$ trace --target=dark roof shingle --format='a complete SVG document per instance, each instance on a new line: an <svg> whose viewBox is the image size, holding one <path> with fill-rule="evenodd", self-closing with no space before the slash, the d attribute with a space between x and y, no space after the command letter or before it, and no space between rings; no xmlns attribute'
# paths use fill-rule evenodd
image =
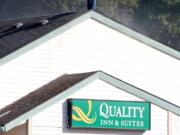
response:
<svg viewBox="0 0 180 135"><path fill-rule="evenodd" d="M40 88L16 101L13 103L0 110L0 126L2 126L13 120L39 105L40 105L50 99L66 90L72 86L83 80L96 73L97 72L87 72L89 73L73 74L69 74L71 75L66 74L54 80Z"/></svg>
<svg viewBox="0 0 180 135"><path fill-rule="evenodd" d="M25 19L14 20L0 21L0 59L13 52L21 48L31 42L37 39L54 30L57 28L62 26L72 20L78 17L87 12L88 11L83 11L85 12L73 13L69 13L61 15L58 15L54 17L48 16ZM14 30L17 32L8 32L4 33L2 32L20 22L24 24L20 29ZM40 21L41 21L45 19L49 19L49 23L45 25L40 25Z"/></svg>

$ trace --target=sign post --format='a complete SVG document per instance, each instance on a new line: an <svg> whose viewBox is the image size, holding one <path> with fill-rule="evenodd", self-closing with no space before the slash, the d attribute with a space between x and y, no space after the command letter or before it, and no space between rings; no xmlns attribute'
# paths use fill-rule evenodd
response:
<svg viewBox="0 0 180 135"><path fill-rule="evenodd" d="M99 100L95 100L87 99L89 100L81 99L69 99L68 102L68 117L69 115L68 122L68 127L71 128L90 128L111 129L116 129L135 130L150 130L150 104L149 102L129 101L117 101Z"/></svg>

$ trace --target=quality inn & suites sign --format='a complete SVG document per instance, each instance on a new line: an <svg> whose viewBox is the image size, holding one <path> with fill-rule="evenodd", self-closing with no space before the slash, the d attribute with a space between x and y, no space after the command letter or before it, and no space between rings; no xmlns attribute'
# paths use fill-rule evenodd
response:
<svg viewBox="0 0 180 135"><path fill-rule="evenodd" d="M87 99L89 100L81 99L68 99L68 117L69 115L68 122L68 127L71 128L98 128L117 129L138 130L150 130L150 103L148 102L128 101L115 101L99 100L95 100Z"/></svg>

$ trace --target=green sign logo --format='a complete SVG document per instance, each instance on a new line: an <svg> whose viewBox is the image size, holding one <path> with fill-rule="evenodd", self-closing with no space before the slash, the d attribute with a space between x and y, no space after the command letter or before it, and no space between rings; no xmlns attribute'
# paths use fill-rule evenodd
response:
<svg viewBox="0 0 180 135"><path fill-rule="evenodd" d="M75 128L101 128L120 129L141 130L150 130L150 104L151 103L147 102L117 101L96 100L75 99L69 99L68 102L68 112L69 114L68 127Z"/></svg>
<svg viewBox="0 0 180 135"><path fill-rule="evenodd" d="M72 120L77 121L77 122L82 121L87 124L92 124L96 121L96 117L97 117L95 112L94 115L92 118L89 118L90 115L92 111L92 101L91 100L87 100L88 109L87 114L83 111L84 110L79 107L74 105L72 107L73 111L77 113L78 116L77 116L74 114L72 114Z"/></svg>

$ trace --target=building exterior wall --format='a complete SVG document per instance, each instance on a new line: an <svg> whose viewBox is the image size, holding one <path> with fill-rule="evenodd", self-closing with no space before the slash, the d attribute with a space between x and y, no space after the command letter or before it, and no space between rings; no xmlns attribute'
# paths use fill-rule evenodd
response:
<svg viewBox="0 0 180 135"><path fill-rule="evenodd" d="M96 70L102 70L133 85L145 90L180 106L179 92L180 84L179 82L180 78L180 64L179 60L173 58L154 49L149 47L146 45L123 34L109 28L93 20L90 19L61 34L36 48L0 67L0 89L1 93L0 98L1 98L0 107L1 108L10 103L56 78L64 73L71 73L84 72ZM168 114L163 112L159 114L154 114L153 117L163 118L165 120L164 116ZM48 122L54 124L54 116L50 117L47 117ZM111 96L97 96L104 99L111 98L116 94L112 93ZM154 107L156 111L153 112L161 112L158 107ZM163 135L166 130L161 131L159 134ZM173 122L178 123L180 119L173 121ZM52 128L47 126L45 131ZM46 124L47 123L42 120L42 124ZM163 124L163 130L167 123ZM61 131L58 127L56 131ZM88 97L93 93L89 93ZM51 130L56 134L55 130ZM40 125L39 128L43 128ZM54 126L56 126L57 122Z"/></svg>

